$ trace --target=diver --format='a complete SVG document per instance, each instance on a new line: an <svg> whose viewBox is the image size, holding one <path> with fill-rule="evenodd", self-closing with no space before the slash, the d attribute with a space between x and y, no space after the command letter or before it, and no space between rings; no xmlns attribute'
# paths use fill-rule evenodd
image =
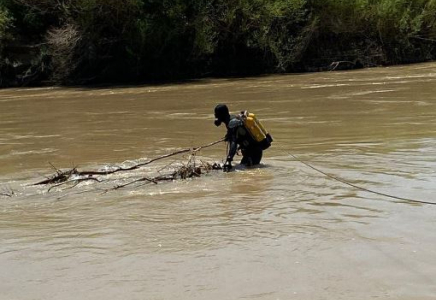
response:
<svg viewBox="0 0 436 300"><path fill-rule="evenodd" d="M229 110L227 106L223 104L218 104L215 108L214 112L215 118L215 125L219 126L223 123L226 125L227 131L225 139L229 144L229 146L225 164L224 163L223 169L226 173L232 169L232 162L234 157L238 150L240 150L242 154L242 159L240 164L247 166L251 166L258 165L261 161L263 152L261 143L257 142L249 132L240 116L229 115Z"/></svg>

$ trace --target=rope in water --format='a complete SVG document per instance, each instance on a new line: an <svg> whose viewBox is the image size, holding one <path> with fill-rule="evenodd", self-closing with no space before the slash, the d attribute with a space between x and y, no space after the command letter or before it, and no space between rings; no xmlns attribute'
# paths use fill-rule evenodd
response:
<svg viewBox="0 0 436 300"><path fill-rule="evenodd" d="M290 154L295 160L320 173L327 177L342 183L360 190L386 197L399 200L408 202L424 204L431 205L436 205L436 203L431 202L412 199L395 196L375 191L365 188L358 186L343 179L329 174L322 171L314 167L308 163L301 160L294 155Z"/></svg>

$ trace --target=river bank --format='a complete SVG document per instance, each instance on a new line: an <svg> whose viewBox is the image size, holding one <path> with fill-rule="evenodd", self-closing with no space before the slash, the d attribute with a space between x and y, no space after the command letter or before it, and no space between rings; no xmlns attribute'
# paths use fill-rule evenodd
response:
<svg viewBox="0 0 436 300"><path fill-rule="evenodd" d="M409 1L371 0L348 1L282 0L266 1L230 0L205 1L170 0L157 3L140 0L108 1L99 0L85 1L66 0L55 3L44 1L2 0L0 4L0 86L59 85L109 83L130 83L160 80L178 80L192 78L241 76L265 74L322 71L424 62L436 59L436 1L430 0Z"/></svg>

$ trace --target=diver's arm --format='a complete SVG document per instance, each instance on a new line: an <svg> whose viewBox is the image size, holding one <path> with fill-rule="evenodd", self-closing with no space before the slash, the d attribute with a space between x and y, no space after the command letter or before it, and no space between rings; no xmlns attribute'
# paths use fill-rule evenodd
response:
<svg viewBox="0 0 436 300"><path fill-rule="evenodd" d="M234 157L237 151L236 132L234 129L230 129L227 134L226 136L227 140L229 143L229 149L228 154L226 160L229 162L233 161L233 157Z"/></svg>
<svg viewBox="0 0 436 300"><path fill-rule="evenodd" d="M226 136L226 140L229 144L229 149L225 164L224 163L223 170L224 172L228 172L232 169L232 165L231 162L233 161L233 157L234 157L237 151L237 146L235 130L229 129L227 134Z"/></svg>
<svg viewBox="0 0 436 300"><path fill-rule="evenodd" d="M236 141L232 140L229 143L229 150L227 158L227 162L228 161L230 162L234 160L233 159L237 151L237 145Z"/></svg>

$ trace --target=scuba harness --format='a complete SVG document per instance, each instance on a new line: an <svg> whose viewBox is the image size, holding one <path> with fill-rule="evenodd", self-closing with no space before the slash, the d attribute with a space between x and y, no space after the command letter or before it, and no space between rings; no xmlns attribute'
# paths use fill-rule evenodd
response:
<svg viewBox="0 0 436 300"><path fill-rule="evenodd" d="M235 117L241 121L246 129L249 133L252 138L259 144L261 149L264 150L268 149L270 147L273 140L271 136L254 114L247 111L240 111L242 112Z"/></svg>

